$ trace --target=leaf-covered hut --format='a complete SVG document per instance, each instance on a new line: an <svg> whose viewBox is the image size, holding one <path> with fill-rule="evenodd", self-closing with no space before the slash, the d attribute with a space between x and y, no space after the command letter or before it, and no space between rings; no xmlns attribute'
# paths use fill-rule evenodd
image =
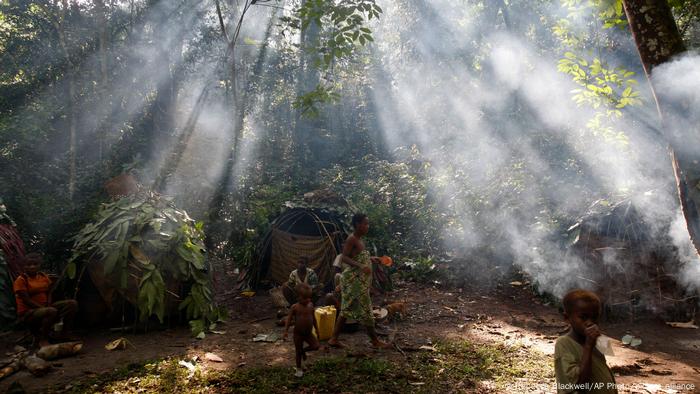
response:
<svg viewBox="0 0 700 394"><path fill-rule="evenodd" d="M94 221L83 228L75 238L72 257L67 268L68 276L77 280L76 292L83 287L79 284L85 280L85 272L110 310L120 306L115 304L118 297L138 309L141 321L155 314L162 323L165 316L176 314L182 309L196 334L200 334L211 324L219 319L219 311L214 305L211 287L210 268L207 262L201 223L196 223L183 211L178 209L168 198L152 193L141 193L128 196L107 204L103 204Z"/></svg>

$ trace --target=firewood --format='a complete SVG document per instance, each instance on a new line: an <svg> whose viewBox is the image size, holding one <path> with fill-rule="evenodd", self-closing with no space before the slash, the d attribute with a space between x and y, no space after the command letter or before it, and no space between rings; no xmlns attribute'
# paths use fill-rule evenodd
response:
<svg viewBox="0 0 700 394"><path fill-rule="evenodd" d="M80 352L83 346L82 342L67 342L41 347L37 353L38 357L45 360L52 360L60 358L72 356Z"/></svg>
<svg viewBox="0 0 700 394"><path fill-rule="evenodd" d="M33 355L29 356L25 357L22 361L23 366L29 370L34 376L42 376L48 373L52 366L49 363L42 359Z"/></svg>
<svg viewBox="0 0 700 394"><path fill-rule="evenodd" d="M16 372L21 368L21 365L20 360L14 360L14 361L8 364L2 368L0 370L0 380L15 373Z"/></svg>

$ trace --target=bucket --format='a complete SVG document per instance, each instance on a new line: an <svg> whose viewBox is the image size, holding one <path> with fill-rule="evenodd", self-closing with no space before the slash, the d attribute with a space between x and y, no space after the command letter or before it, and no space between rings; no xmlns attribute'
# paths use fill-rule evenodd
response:
<svg viewBox="0 0 700 394"><path fill-rule="evenodd" d="M324 307L320 307L315 310L315 317L319 331L316 335L319 340L325 340L331 338L335 324L336 316L336 308L333 306L326 306Z"/></svg>

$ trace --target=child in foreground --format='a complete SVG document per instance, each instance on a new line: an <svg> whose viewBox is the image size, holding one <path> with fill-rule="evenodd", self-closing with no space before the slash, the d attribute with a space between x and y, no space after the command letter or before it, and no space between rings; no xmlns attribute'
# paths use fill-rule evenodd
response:
<svg viewBox="0 0 700 394"><path fill-rule="evenodd" d="M283 339L287 340L289 326L294 318L294 339L296 359L296 366L295 377L303 377L303 371L301 367L302 358L306 359L306 351L311 351L319 349L320 345L318 339L312 334L312 328L319 332L315 318L314 311L314 306L311 300L312 294L312 290L310 286L304 283L299 283L295 288L297 294L298 302L291 307L285 323L285 329ZM308 343L309 347L303 348L304 342Z"/></svg>
<svg viewBox="0 0 700 394"><path fill-rule="evenodd" d="M598 297L592 292L584 290L573 290L566 294L563 300L564 318L570 325L570 331L556 340L554 356L557 393L618 393L612 372L607 365L605 357L596 347L596 341L601 334L597 324L601 309L601 303Z"/></svg>

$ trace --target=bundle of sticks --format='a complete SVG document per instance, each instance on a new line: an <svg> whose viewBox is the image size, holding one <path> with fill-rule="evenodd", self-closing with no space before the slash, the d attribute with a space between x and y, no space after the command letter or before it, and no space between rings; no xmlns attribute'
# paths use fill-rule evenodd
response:
<svg viewBox="0 0 700 394"><path fill-rule="evenodd" d="M82 342L66 342L42 347L34 354L20 346L16 346L13 353L9 353L7 358L0 360L0 380L6 378L25 367L33 376L43 376L51 370L52 366L48 361L64 357L68 357L79 353L83 346Z"/></svg>

